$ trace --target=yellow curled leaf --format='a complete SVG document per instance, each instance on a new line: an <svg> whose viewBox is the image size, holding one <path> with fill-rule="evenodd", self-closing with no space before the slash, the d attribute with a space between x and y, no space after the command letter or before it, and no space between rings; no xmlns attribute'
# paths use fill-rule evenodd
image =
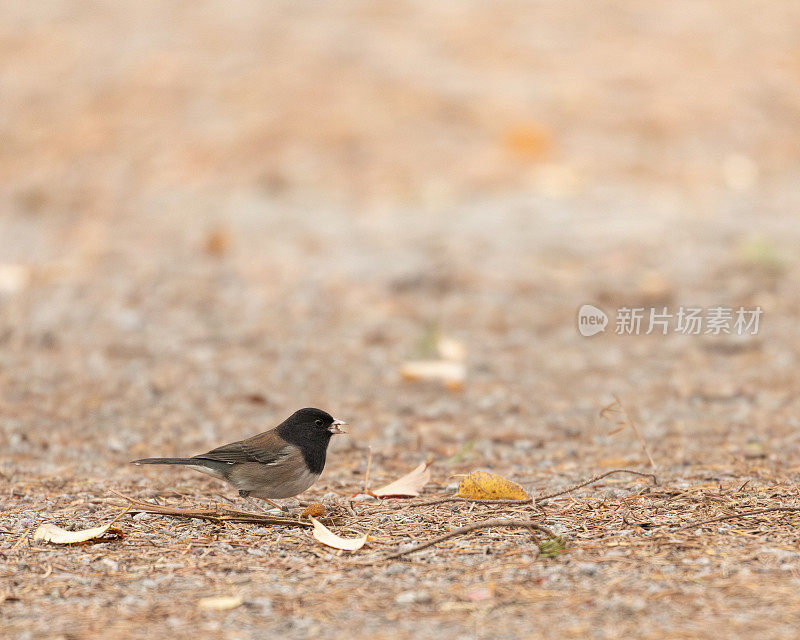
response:
<svg viewBox="0 0 800 640"><path fill-rule="evenodd" d="M480 470L476 470L468 474L459 484L458 497L485 500L501 500L505 499L516 500L524 500L530 498L521 486L496 474Z"/></svg>

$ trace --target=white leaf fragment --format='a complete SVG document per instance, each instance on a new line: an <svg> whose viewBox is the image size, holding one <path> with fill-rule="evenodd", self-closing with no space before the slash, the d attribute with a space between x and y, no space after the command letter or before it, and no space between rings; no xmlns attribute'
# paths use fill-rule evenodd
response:
<svg viewBox="0 0 800 640"><path fill-rule="evenodd" d="M241 596L214 596L204 598L198 601L198 606L203 609L217 611L224 611L234 609L244 604Z"/></svg>
<svg viewBox="0 0 800 640"><path fill-rule="evenodd" d="M318 541L326 545L337 549L349 551L355 551L361 548L366 543L367 535L356 538L343 538L335 534L313 517L310 517L313 524L313 537Z"/></svg>
<svg viewBox="0 0 800 640"><path fill-rule="evenodd" d="M457 389L462 386L466 377L466 368L463 362L444 360L417 360L404 362L400 369L400 373L403 378L410 381L427 380L440 382L450 388Z"/></svg>
<svg viewBox="0 0 800 640"><path fill-rule="evenodd" d="M68 531L50 523L39 525L34 534L34 540L39 541L50 542L56 544L71 544L85 542L101 536L108 531L112 523L88 529L76 531Z"/></svg>

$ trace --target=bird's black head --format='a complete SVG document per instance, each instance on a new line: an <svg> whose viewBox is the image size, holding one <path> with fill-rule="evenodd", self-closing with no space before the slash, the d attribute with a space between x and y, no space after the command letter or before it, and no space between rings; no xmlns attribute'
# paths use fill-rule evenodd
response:
<svg viewBox="0 0 800 640"><path fill-rule="evenodd" d="M327 447L332 435L346 433L340 426L347 423L335 419L327 412L314 408L305 408L297 411L288 418L276 428L277 433L286 441L298 447L312 472L321 473L324 467Z"/></svg>

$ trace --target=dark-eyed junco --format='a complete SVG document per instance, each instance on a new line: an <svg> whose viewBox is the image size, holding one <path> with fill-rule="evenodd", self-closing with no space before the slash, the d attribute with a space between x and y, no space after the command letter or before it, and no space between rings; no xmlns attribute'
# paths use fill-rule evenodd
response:
<svg viewBox="0 0 800 640"><path fill-rule="evenodd" d="M295 412L290 417L273 429L247 439L227 444L203 454L188 458L149 458L131 461L135 464L172 464L183 465L226 481L238 491L240 496L251 502L250 497L257 497L279 507L272 499L288 498L300 494L314 484L324 469L328 444L334 434L347 433L339 427L347 423L335 419L323 410L312 408L305 408Z"/></svg>

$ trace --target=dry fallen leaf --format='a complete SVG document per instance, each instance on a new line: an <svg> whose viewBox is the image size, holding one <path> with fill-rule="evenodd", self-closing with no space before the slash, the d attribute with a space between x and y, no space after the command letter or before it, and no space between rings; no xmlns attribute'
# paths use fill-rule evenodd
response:
<svg viewBox="0 0 800 640"><path fill-rule="evenodd" d="M122 538L122 532L117 529L111 529L112 521L108 524L88 529L76 531L67 531L53 524L49 523L41 525L37 528L34 534L34 540L54 543L55 544L72 544L84 542L97 538L110 531Z"/></svg>
<svg viewBox="0 0 800 640"><path fill-rule="evenodd" d="M499 500L503 499L524 500L530 498L521 486L496 474L480 470L476 470L468 474L459 484L458 497L486 500Z"/></svg>
<svg viewBox="0 0 800 640"><path fill-rule="evenodd" d="M338 549L350 551L355 551L361 548L365 543L367 539L367 534L361 537L345 539L333 533L312 516L310 519L314 526L313 533L313 537L318 541L328 546Z"/></svg>
<svg viewBox="0 0 800 640"><path fill-rule="evenodd" d="M201 608L216 611L224 611L234 609L242 605L243 603L241 596L214 596L212 597L207 597L199 600L198 605Z"/></svg>
<svg viewBox="0 0 800 640"><path fill-rule="evenodd" d="M447 387L454 390L460 389L463 385L466 375L466 368L463 362L444 360L416 360L403 363L400 370L401 376L405 379L411 381L423 380L440 381Z"/></svg>
<svg viewBox="0 0 800 640"><path fill-rule="evenodd" d="M412 471L391 483L373 492L376 497L385 498L415 497L419 495L424 486L430 481L430 473L429 469L430 463L422 463Z"/></svg>
<svg viewBox="0 0 800 640"><path fill-rule="evenodd" d="M301 516L319 517L325 514L327 510L323 504L319 503L313 503L306 506L302 512Z"/></svg>

